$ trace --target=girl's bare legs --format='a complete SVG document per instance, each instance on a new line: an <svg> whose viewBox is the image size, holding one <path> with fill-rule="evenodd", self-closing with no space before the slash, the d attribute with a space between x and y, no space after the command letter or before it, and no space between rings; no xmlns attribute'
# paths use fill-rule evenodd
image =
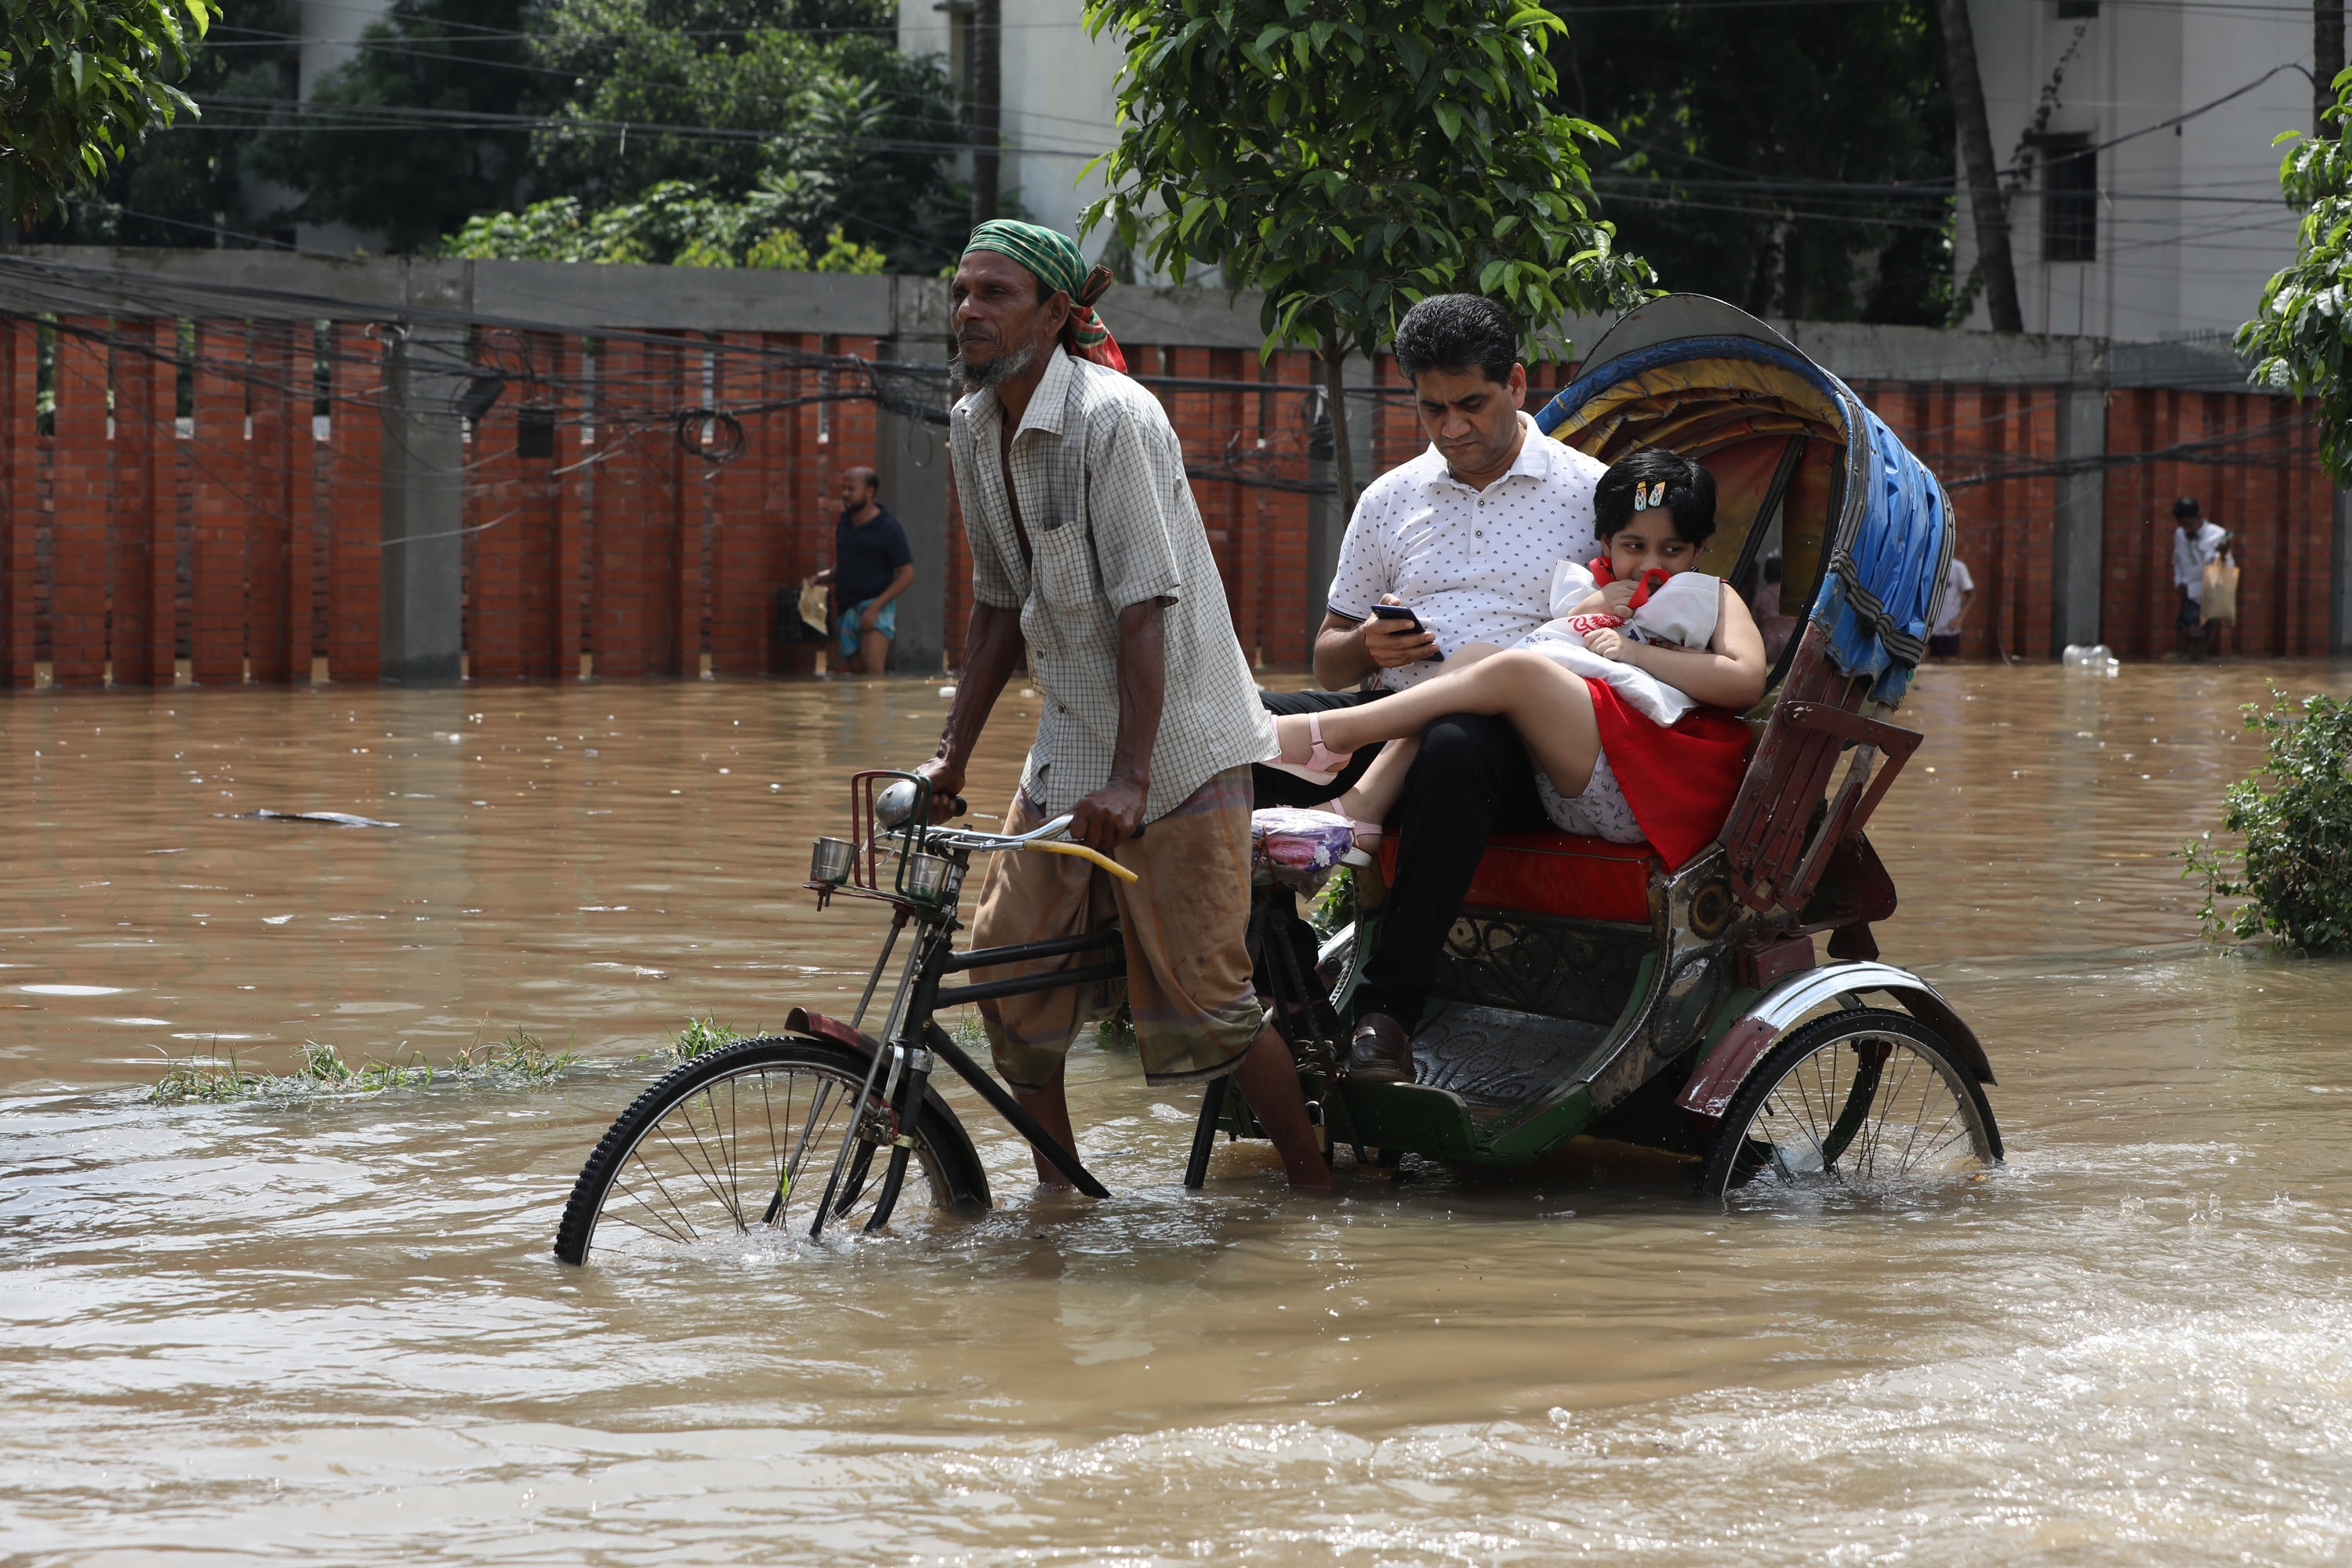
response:
<svg viewBox="0 0 2352 1568"><path fill-rule="evenodd" d="M1336 750L1349 750L1377 742L1418 735L1431 722L1449 713L1465 712L1503 715L1511 721L1536 762L1562 796L1574 796L1584 789L1601 749L1591 694L1583 678L1531 649L1503 650L1376 702L1320 714L1325 742ZM1306 753L1308 741L1305 716L1278 717L1277 731L1286 755ZM1360 796L1380 765L1377 761L1350 795Z"/></svg>
<svg viewBox="0 0 2352 1568"><path fill-rule="evenodd" d="M1403 792L1404 782L1420 748L1417 731L1388 744L1351 788L1332 803L1332 807L1359 824L1380 826ZM1466 646L1446 660L1433 680L1472 666L1502 650L1496 645L1477 641ZM1327 714L1325 727L1328 740L1330 724Z"/></svg>

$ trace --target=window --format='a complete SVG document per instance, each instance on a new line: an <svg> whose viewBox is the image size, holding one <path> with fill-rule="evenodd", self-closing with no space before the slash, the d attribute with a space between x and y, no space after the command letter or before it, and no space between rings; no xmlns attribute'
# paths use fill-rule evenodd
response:
<svg viewBox="0 0 2352 1568"><path fill-rule="evenodd" d="M2098 198L2096 155L2086 134L2046 137L2041 145L2042 258L2045 262L2090 262L2095 259Z"/></svg>

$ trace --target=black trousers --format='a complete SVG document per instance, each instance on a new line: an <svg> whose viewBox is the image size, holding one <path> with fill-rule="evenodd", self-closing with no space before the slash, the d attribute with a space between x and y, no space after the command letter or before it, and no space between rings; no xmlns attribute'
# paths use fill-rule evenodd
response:
<svg viewBox="0 0 2352 1568"><path fill-rule="evenodd" d="M1402 795L1387 826L1401 837L1399 860L1376 947L1369 953L1355 1011L1386 1013L1409 1028L1415 1026L1435 979L1442 949L1492 834L1549 826L1534 784L1535 767L1511 722L1500 717L1457 713L1438 719L1425 730ZM1260 764L1254 774L1259 805L1311 805L1327 802L1354 784L1380 748L1366 748L1337 779L1323 786ZM1386 693L1301 691L1264 695L1265 706L1278 715L1353 707Z"/></svg>

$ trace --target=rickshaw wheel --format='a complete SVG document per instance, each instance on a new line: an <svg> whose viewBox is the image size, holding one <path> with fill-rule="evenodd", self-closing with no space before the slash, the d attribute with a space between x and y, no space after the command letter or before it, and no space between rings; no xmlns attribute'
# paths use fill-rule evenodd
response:
<svg viewBox="0 0 2352 1568"><path fill-rule="evenodd" d="M866 1221L878 1194L892 1133L877 1091L857 1116L848 1111L866 1079L866 1058L833 1041L791 1037L743 1041L690 1059L655 1082L614 1121L583 1166L563 1214L553 1250L564 1263L584 1263L593 1245L600 1255L662 1250L765 1230L805 1234L845 1137L855 1141L829 1225L846 1234ZM989 1205L986 1176L961 1126L934 1089L928 1089L911 1132L911 1171L899 1200L939 1209L985 1210Z"/></svg>
<svg viewBox="0 0 2352 1568"><path fill-rule="evenodd" d="M1730 1102L1700 1179L1700 1195L1720 1198L1734 1191L1826 1184L1853 1188L1910 1186L1962 1179L1999 1162L2000 1135L1980 1087L1936 1031L1909 1015L1891 1009L1858 1008L1822 1017L1798 1026L1751 1070Z"/></svg>

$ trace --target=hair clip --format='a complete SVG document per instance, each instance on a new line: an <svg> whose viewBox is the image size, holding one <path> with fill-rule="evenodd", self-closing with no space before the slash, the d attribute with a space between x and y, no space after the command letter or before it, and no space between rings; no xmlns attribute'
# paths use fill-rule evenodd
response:
<svg viewBox="0 0 2352 1568"><path fill-rule="evenodd" d="M1645 487L1637 481L1633 494L1633 509L1636 512L1648 509L1659 508L1664 502L1665 488L1665 481L1661 479Z"/></svg>

